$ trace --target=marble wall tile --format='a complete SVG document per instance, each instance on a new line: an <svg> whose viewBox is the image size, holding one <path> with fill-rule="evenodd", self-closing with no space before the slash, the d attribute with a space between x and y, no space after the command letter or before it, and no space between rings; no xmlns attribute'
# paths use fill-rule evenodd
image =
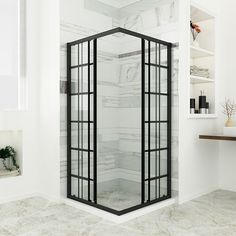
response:
<svg viewBox="0 0 236 236"><path fill-rule="evenodd" d="M140 127L138 122L131 122L136 117L140 117L140 112L139 110L141 102L140 93L141 68L140 59L140 50L136 49L132 52L118 54L113 52L109 52L100 46L98 56L98 61L101 68L99 74L98 87L104 92L98 96L98 105L101 112L107 115L110 108L122 110L119 114L124 115L128 109L133 109L133 115L126 121L121 120L121 124L109 121L103 129L98 130L98 145L99 149L98 168L100 173L117 168L121 168L129 170L139 170L139 164L134 164L135 159L139 163L140 154L138 152L127 150L127 146L134 150L138 150L140 145ZM168 3L160 5L154 1L148 7L144 0L134 8L129 10L130 14L126 15L128 8L123 9L121 14L117 15L113 13L107 8L98 10L101 5L96 5L98 1L93 1L98 8L90 9L88 2L85 0L85 8L105 14L110 17L113 27L120 26L132 30L143 32L149 30L149 34L161 37L161 32L158 31L158 27L167 25L177 21L176 9L177 5L176 1L168 1ZM97 33L97 29L88 28L81 25L65 22L61 22L61 76L60 80L61 102L61 182L64 186L66 177L66 80L66 49L65 44L66 42L81 38ZM172 101L173 121L172 145L173 151L173 159L172 161L173 177L176 181L178 177L178 51L176 48L173 53L173 74L172 79L173 97ZM116 35L110 39L109 44L113 41L117 43L117 39L124 39L124 35ZM119 70L115 69L111 70L111 66L115 65L118 59L120 62ZM166 138L161 138L161 144L166 146ZM76 53L72 53L72 57L76 58ZM145 10L139 11L140 7ZM78 85L73 81L75 87ZM165 63L164 58L161 63ZM76 134L74 140L76 144ZM133 129L129 129L132 125ZM103 43L107 40L106 38Z"/></svg>

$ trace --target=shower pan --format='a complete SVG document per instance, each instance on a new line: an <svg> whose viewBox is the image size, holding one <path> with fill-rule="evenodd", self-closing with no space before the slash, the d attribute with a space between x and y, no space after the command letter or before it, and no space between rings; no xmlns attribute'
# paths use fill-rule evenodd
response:
<svg viewBox="0 0 236 236"><path fill-rule="evenodd" d="M67 192L68 198L108 211L117 215L121 215L148 205L167 199L171 197L171 62L172 58L171 54L172 44L161 40L121 28L117 28L72 42L67 44L67 76L68 80L67 99Z"/></svg>

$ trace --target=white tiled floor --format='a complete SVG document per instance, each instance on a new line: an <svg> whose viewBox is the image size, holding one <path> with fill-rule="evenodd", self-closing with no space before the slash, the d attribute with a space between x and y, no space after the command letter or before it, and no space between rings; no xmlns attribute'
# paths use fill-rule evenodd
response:
<svg viewBox="0 0 236 236"><path fill-rule="evenodd" d="M63 204L57 204L49 202L41 198L32 198L20 201L0 205L0 236L15 236L13 235L28 236L86 236L144 236L199 236L227 236L236 235L236 193L225 191L217 191L182 205L167 207L144 216L119 225L108 222L98 217Z"/></svg>

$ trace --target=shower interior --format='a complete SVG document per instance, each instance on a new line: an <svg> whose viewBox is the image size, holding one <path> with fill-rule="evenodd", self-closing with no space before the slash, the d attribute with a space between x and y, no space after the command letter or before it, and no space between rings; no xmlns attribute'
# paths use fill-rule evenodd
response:
<svg viewBox="0 0 236 236"><path fill-rule="evenodd" d="M106 210L115 214L120 215L139 208L171 197L171 43L166 42L127 30L118 28L86 38L72 42L67 45L68 92L67 96L68 108L68 166L67 189L69 198Z"/></svg>

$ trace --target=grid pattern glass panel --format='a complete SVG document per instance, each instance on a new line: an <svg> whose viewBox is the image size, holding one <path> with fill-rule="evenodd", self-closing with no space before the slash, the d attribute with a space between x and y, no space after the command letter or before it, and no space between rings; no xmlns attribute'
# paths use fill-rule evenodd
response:
<svg viewBox="0 0 236 236"><path fill-rule="evenodd" d="M72 196L73 198L80 199L96 203L96 193L95 195L96 188L94 183L97 175L95 174L96 168L94 157L95 147L94 137L95 123L94 112L96 109L96 102L94 102L94 91L96 91L96 87L94 75L95 65L94 66L96 52L91 52L92 50L96 50L96 40L90 40L85 42L74 45L67 52L71 54L68 60L69 65L68 72L68 79L70 79L68 85L68 103L71 107L70 112L68 112L68 117L69 121L68 127L69 131L68 134L70 136L67 141L71 144L68 148L68 153L70 161L70 167L68 170L69 185L68 190L68 195Z"/></svg>
<svg viewBox="0 0 236 236"><path fill-rule="evenodd" d="M169 81L168 79L169 75L168 71L168 48L148 40L143 40L142 45L142 51L145 55L143 57L143 74L144 78L143 87L143 109L144 113L143 118L143 141L143 156L144 160L143 163L144 167L143 182L142 186L143 188L142 203L149 202L162 198L167 197L169 182L166 180L170 180L168 170L168 151L169 147L168 142L169 138L168 127L169 112L168 107L169 103L168 88Z"/></svg>

